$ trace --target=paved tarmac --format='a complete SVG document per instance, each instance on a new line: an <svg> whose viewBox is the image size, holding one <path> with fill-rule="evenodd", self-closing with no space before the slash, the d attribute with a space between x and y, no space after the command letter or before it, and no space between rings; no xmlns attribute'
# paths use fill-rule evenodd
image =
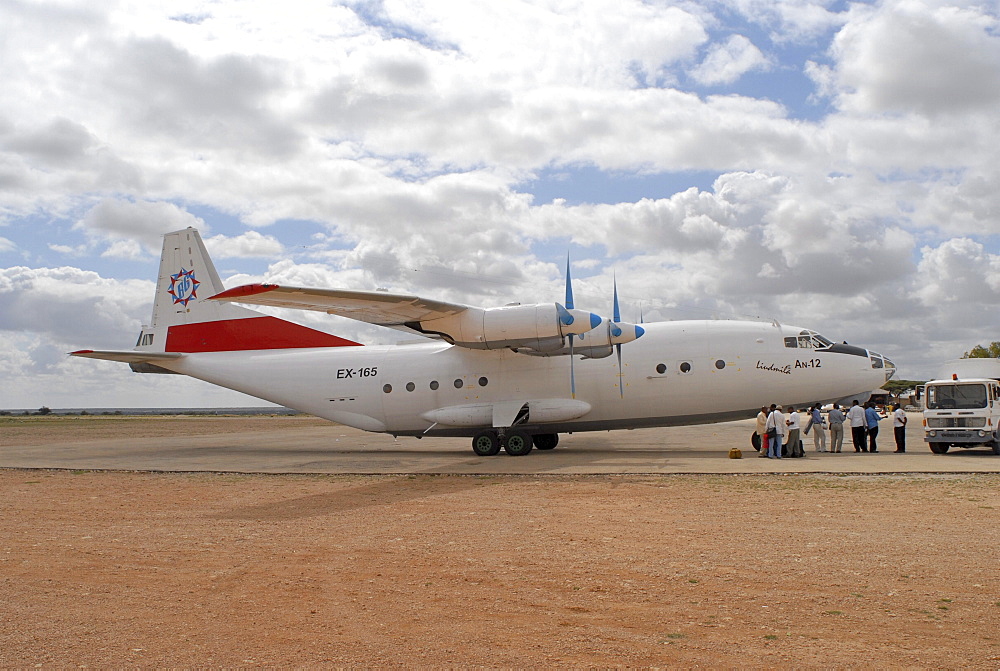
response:
<svg viewBox="0 0 1000 671"><path fill-rule="evenodd" d="M910 416L907 453L895 455L891 427L883 427L878 454L856 453L848 442L840 454L814 452L811 437L805 437L806 458L777 460L759 458L748 441L755 421L749 420L700 426L561 435L559 447L551 451L534 450L525 457L511 457L503 453L491 458L473 455L470 439L400 438L363 432L338 425L297 426L276 417L272 429L197 436L197 425L179 421L177 434L168 437L89 440L85 436L56 443L37 445L7 445L0 447L0 468L198 472L346 474L686 474L842 473L847 474L1000 472L1000 459L987 448L964 450L955 448L947 455L933 455L923 441L919 413ZM743 451L743 459L729 459L728 452L734 445Z"/></svg>

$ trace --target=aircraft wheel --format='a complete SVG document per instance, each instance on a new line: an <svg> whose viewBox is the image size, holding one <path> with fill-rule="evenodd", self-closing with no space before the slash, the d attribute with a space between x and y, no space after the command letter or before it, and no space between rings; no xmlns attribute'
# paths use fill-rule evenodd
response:
<svg viewBox="0 0 1000 671"><path fill-rule="evenodd" d="M518 430L513 431L508 431L503 443L503 447L507 453L512 456L523 456L528 454L532 448L532 437L525 432Z"/></svg>
<svg viewBox="0 0 1000 671"><path fill-rule="evenodd" d="M487 430L479 433L473 438L472 445L474 453L479 456L493 456L498 454L501 448L499 437L496 432Z"/></svg>
<svg viewBox="0 0 1000 671"><path fill-rule="evenodd" d="M549 450L553 449L557 446L559 438L558 434L537 434L532 437L535 448L541 450Z"/></svg>
<svg viewBox="0 0 1000 671"><path fill-rule="evenodd" d="M944 454L948 452L950 445L946 443L931 443L929 444L931 451L935 454Z"/></svg>

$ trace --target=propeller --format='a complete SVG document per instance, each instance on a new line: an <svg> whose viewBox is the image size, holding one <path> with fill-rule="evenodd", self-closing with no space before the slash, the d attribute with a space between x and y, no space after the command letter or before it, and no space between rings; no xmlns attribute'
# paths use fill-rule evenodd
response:
<svg viewBox="0 0 1000 671"><path fill-rule="evenodd" d="M622 330L618 323L621 319L616 277L613 278L613 320L611 324L611 333L612 339L621 336ZM615 343L618 368L619 385L620 397L623 398L623 388L624 384L622 362L621 343Z"/></svg>
<svg viewBox="0 0 1000 671"><path fill-rule="evenodd" d="M623 399L623 389L622 344L636 340L644 334L645 329L638 325L621 321L620 308L617 287L617 282L615 276L613 287L613 318L609 326L610 342L614 344L617 357L620 395Z"/></svg>
<svg viewBox="0 0 1000 671"><path fill-rule="evenodd" d="M557 305L563 335L567 337L570 360L570 375L571 397L575 399L576 386L575 381L575 338L579 335L582 341L591 331L604 322L602 318L593 313L575 309L572 286L570 260L567 254L565 306ZM607 321L606 341L603 337L596 345L584 347L584 358L599 358L610 355L610 345L614 345L617 356L620 395L623 399L623 370L621 345L636 340L644 334L645 328L621 320L619 299L617 289L617 282L615 277L613 297L613 319ZM604 353L599 353L602 348L607 348Z"/></svg>
<svg viewBox="0 0 1000 671"><path fill-rule="evenodd" d="M575 309L573 296L569 254L567 254L566 273L566 283L565 306L555 304L560 318L560 329L563 335L568 337L571 374L571 398L575 398L575 375L574 352L574 339L576 335L582 335L591 331L603 323L604 319L595 313Z"/></svg>
<svg viewBox="0 0 1000 671"><path fill-rule="evenodd" d="M574 334L570 332L568 336L569 342L570 372L571 382L571 398L575 400L575 381L574 344ZM571 280L570 263L569 254L567 254L566 275L566 291L565 302L567 310L574 309L574 304Z"/></svg>

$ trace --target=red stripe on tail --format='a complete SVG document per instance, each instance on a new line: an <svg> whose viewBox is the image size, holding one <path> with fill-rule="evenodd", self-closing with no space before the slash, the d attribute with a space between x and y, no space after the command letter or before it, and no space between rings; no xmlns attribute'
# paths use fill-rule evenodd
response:
<svg viewBox="0 0 1000 671"><path fill-rule="evenodd" d="M270 316L225 320L168 326L165 350L169 352L206 352L352 346L361 346L355 342Z"/></svg>

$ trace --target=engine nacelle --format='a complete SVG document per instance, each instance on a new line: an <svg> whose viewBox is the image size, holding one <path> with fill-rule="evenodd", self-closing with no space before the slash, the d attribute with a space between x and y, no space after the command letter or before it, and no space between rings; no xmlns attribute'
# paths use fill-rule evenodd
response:
<svg viewBox="0 0 1000 671"><path fill-rule="evenodd" d="M611 355L614 351L614 346L634 341L643 335L645 331L641 326L625 322L616 322L607 319L599 327L579 336L574 340L573 355L593 359L604 358ZM557 350L538 350L530 353L549 356L554 355L567 355L571 351L567 344Z"/></svg>
<svg viewBox="0 0 1000 671"><path fill-rule="evenodd" d="M425 333L440 335L449 342L466 347L479 349L525 348L540 351L553 351L562 348L566 336L587 333L602 323L601 317L588 311L566 308L556 302L546 304L514 305L486 309L470 308L458 314L419 323L419 330Z"/></svg>

